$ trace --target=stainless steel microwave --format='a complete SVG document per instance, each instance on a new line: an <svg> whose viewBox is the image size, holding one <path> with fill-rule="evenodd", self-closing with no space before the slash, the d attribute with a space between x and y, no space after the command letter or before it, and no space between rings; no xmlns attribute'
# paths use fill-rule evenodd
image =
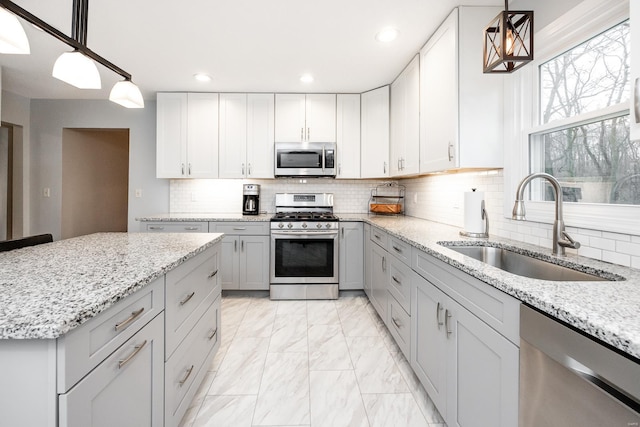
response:
<svg viewBox="0 0 640 427"><path fill-rule="evenodd" d="M277 177L296 177L300 176L313 177L335 177L336 173L336 143L275 143L275 170L274 175Z"/></svg>

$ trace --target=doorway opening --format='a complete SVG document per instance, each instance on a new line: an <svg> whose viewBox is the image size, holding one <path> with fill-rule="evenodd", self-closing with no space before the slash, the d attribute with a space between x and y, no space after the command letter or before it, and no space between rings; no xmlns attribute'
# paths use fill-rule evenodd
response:
<svg viewBox="0 0 640 427"><path fill-rule="evenodd" d="M14 155L13 140L13 126L2 122L0 125L0 241L13 239L13 160Z"/></svg>
<svg viewBox="0 0 640 427"><path fill-rule="evenodd" d="M68 129L63 129L62 148L62 192L61 237L63 239L99 232L126 232L128 221L129 129Z"/></svg>

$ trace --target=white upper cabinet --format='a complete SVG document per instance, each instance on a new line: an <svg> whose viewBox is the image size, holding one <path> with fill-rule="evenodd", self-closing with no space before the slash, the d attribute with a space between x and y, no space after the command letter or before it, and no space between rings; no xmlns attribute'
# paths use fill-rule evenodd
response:
<svg viewBox="0 0 640 427"><path fill-rule="evenodd" d="M220 94L220 139L219 158L220 178L273 178L274 99L274 94Z"/></svg>
<svg viewBox="0 0 640 427"><path fill-rule="evenodd" d="M419 55L416 55L403 71L391 85L390 147L390 172L392 176L402 176L418 174L420 149L419 134L420 100L420 78Z"/></svg>
<svg viewBox="0 0 640 427"><path fill-rule="evenodd" d="M361 94L361 178L380 178L389 176L389 86L383 86L383 87Z"/></svg>
<svg viewBox="0 0 640 427"><path fill-rule="evenodd" d="M361 157L360 142L361 130L360 126L361 104L359 94L337 94L337 173L336 178L341 179L349 179L360 178L360 155Z"/></svg>
<svg viewBox="0 0 640 427"><path fill-rule="evenodd" d="M161 178L218 178L218 93L157 93L157 162L156 177Z"/></svg>
<svg viewBox="0 0 640 427"><path fill-rule="evenodd" d="M277 142L336 142L336 94L276 94L275 101L275 138Z"/></svg>
<svg viewBox="0 0 640 427"><path fill-rule="evenodd" d="M483 43L482 36L485 24L499 13L500 7L458 7L452 12L420 52L420 174L457 168L495 168L503 166L503 76L496 74L483 74L482 69Z"/></svg>

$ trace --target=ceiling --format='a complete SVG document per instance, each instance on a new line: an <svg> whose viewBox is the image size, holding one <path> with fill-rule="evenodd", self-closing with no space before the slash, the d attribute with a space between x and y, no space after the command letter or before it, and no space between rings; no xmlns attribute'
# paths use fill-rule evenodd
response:
<svg viewBox="0 0 640 427"><path fill-rule="evenodd" d="M90 0L89 5L87 47L131 74L146 99L155 99L155 93L161 91L256 92L309 92L358 93L390 83L418 51L452 9L460 3L467 5L502 5L502 0L193 0L181 2L162 0ZM98 64L102 80L102 90L80 90L51 77L51 69L58 55L70 49L61 42L22 21L31 45L32 55L0 55L2 71L2 89L30 98L69 99L107 99L112 86L121 77ZM68 35L71 28L72 0L13 0L20 6ZM395 41L384 45L374 39L378 31L391 25L401 32ZM209 73L213 78L209 83L198 83L192 76L199 72ZM299 77L306 72L314 75L314 83L300 83Z"/></svg>

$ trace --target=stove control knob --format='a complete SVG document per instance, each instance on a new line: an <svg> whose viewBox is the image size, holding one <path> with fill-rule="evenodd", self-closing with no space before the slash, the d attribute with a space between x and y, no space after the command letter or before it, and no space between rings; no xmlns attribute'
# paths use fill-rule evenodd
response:
<svg viewBox="0 0 640 427"><path fill-rule="evenodd" d="M292 223L288 223L287 227L290 229L293 227Z"/></svg>
<svg viewBox="0 0 640 427"><path fill-rule="evenodd" d="M322 228L322 224L318 223L316 227L318 228Z"/></svg>
<svg viewBox="0 0 640 427"><path fill-rule="evenodd" d="M305 223L304 223L301 225L303 226L301 227L306 229L307 228L307 224Z"/></svg>
<svg viewBox="0 0 640 427"><path fill-rule="evenodd" d="M282 229L284 226L284 225L282 222L278 224L278 227Z"/></svg>
<svg viewBox="0 0 640 427"><path fill-rule="evenodd" d="M327 223L325 227L327 228L331 228L331 224L329 223Z"/></svg>

